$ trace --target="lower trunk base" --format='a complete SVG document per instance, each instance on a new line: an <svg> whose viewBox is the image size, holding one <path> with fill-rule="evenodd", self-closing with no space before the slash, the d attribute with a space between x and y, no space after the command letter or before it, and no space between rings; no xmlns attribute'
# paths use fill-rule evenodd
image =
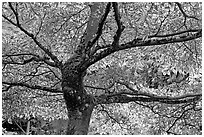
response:
<svg viewBox="0 0 204 137"><path fill-rule="evenodd" d="M68 111L69 120L67 130L67 135L86 135L88 134L89 124L90 120L94 105L92 105L88 104L90 105L86 108L87 109L82 111L82 112L77 109L72 111Z"/></svg>

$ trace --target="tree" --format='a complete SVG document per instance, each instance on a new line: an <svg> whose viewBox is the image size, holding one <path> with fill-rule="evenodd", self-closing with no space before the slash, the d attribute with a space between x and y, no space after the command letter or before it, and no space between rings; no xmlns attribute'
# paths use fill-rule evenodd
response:
<svg viewBox="0 0 204 137"><path fill-rule="evenodd" d="M68 120L67 134L87 134L91 116L94 108L101 107L101 110L110 115L103 105L109 104L133 102L140 106L146 107L156 114L162 116L166 116L172 114L170 124L172 125L165 131L169 134L174 133L179 127L178 121L183 121L188 128L192 127L196 129L200 128L199 117L201 113L201 83L200 79L195 77L200 76L201 64L201 39L202 35L201 20L201 3L122 3L110 2L108 3L3 3L3 37L2 42L3 50L3 106L3 110L4 114L9 113L5 108L17 105L11 101L17 98L23 102L30 102L34 101L25 99L34 95L42 96L44 95L53 97L55 105L58 100L57 96L63 97L66 105ZM165 110L165 105L172 110ZM8 106L8 99L12 103ZM193 119L188 121L186 117ZM163 119L164 124L167 119ZM176 114L172 113L173 109Z"/></svg>

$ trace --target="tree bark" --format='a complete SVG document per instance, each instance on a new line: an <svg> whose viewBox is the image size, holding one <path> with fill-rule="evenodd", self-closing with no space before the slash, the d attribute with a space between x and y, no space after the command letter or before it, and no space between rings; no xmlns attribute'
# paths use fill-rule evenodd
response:
<svg viewBox="0 0 204 137"><path fill-rule="evenodd" d="M104 8L104 4L100 3L95 3L89 8L91 9L91 13L87 27L87 29L81 39L80 43L77 48L74 55L64 63L61 69L62 75L62 88L68 112L69 121L68 123L67 134L80 134L85 135L83 134L88 134L88 131L90 119L94 106L93 98L92 96L87 94L84 88L83 81L84 75L85 77L86 69L89 67L83 67L84 62L88 59L89 55L91 55L91 48L94 52L95 51L94 46L94 44L101 34L98 29L99 22L101 21L101 17L103 13ZM103 22L100 28L100 31L102 31L102 27L105 20L110 10L110 3L109 3L106 9L106 15L102 21L104 21ZM96 35L96 38L94 38L94 35L98 32L100 34Z"/></svg>
<svg viewBox="0 0 204 137"><path fill-rule="evenodd" d="M83 78L85 74L85 72L84 71L80 71L80 67L82 62L82 60L80 56L74 56L68 60L63 66L61 72L62 70L62 88L68 112L68 116L69 120L68 121L67 134L70 135L79 135L79 134L83 135L88 134L88 131L90 119L93 109L94 105L92 96L87 94L84 88L83 82Z"/></svg>
<svg viewBox="0 0 204 137"><path fill-rule="evenodd" d="M67 130L67 134L70 135L86 135L88 134L89 124L91 116L93 109L93 105L90 105L90 106L85 109L87 110L81 111L78 109L73 110L68 112L69 120Z"/></svg>

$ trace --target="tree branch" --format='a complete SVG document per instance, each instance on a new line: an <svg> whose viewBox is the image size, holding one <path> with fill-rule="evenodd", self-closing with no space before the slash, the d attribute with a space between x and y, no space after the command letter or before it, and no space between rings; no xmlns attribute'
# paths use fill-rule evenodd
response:
<svg viewBox="0 0 204 137"><path fill-rule="evenodd" d="M10 1L9 3L8 3L10 8L14 14L16 19L16 23L17 21L16 25L20 26L19 21L18 13L17 10L15 11Z"/></svg>
<svg viewBox="0 0 204 137"><path fill-rule="evenodd" d="M33 61L39 62L42 61L48 65L54 67L56 67L55 63L48 60L50 59L46 57L41 57L38 55L37 55L30 53L20 53L18 54L6 54L1 56L4 58L10 57L9 58L13 61L3 60L2 59L2 63L6 65L9 64L24 65ZM13 57L17 57L20 56L34 56L28 59L24 60L22 61L24 62L16 62L11 58Z"/></svg>
<svg viewBox="0 0 204 137"><path fill-rule="evenodd" d="M18 14L17 11L15 11L11 3L9 1L9 6L14 14L15 15L16 21L18 23L14 23L11 19L8 18L4 15L2 15L4 18L5 19L12 24L18 28L33 40L39 48L45 52L55 63L55 67L56 67L60 68L62 65L62 64L54 54L53 54L38 41L34 35L34 34L31 33L24 29L21 25L18 18Z"/></svg>
<svg viewBox="0 0 204 137"><path fill-rule="evenodd" d="M187 33L199 32L199 29L190 29L186 30L174 33L170 34L162 35L151 35L147 37L149 38L154 38L152 37L158 38L162 38L174 36ZM201 29L201 31L202 31L202 30Z"/></svg>
<svg viewBox="0 0 204 137"><path fill-rule="evenodd" d="M199 100L202 96L202 94L189 94L181 96L175 97L158 96L153 94L139 92L137 93L132 93L123 92L119 93L116 93L108 95L102 95L94 98L96 98L95 104L102 104L119 103L126 103L138 101L145 102L158 102L168 104L179 104L193 102Z"/></svg>
<svg viewBox="0 0 204 137"><path fill-rule="evenodd" d="M115 2L112 3L112 4L114 11L115 15L114 13L115 18L118 28L114 37L114 41L112 43L111 47L116 48L116 50L119 44L119 40L123 30L124 30L125 27L123 26L121 21L119 20L121 19L118 8L118 4ZM104 24L109 12L110 12L110 9L111 3L108 3L106 7L106 9L104 15L103 15L99 24L98 30L96 34L97 34L97 35L90 44L90 46L89 47L94 45L97 40L98 40L102 33L102 29ZM98 50L102 48L103 47L97 46L93 48L92 48L90 52L90 56L91 56L97 52Z"/></svg>
<svg viewBox="0 0 204 137"><path fill-rule="evenodd" d="M176 4L179 8L179 9L182 13L185 19L188 18L192 18L198 20L199 20L199 19L193 16L190 16L185 13L183 9L181 4L179 2L175 2Z"/></svg>
<svg viewBox="0 0 204 137"><path fill-rule="evenodd" d="M111 3L109 2L106 7L105 12L103 15L103 10L102 3L94 3L91 7L90 5L91 10L91 14L88 22L87 27L85 31L81 37L80 43L77 48L75 52L77 54L81 56L82 56L83 59L87 59L94 51L95 53L95 49L94 45L101 35L102 33L103 26L107 17L107 16L110 11L110 9Z"/></svg>
<svg viewBox="0 0 204 137"><path fill-rule="evenodd" d="M12 86L19 86L28 88L36 90L41 90L53 93L62 93L62 91L58 89L54 89L47 87L45 87L37 85L31 85L26 83L16 82L11 83L13 82L1 82L4 84Z"/></svg>
<svg viewBox="0 0 204 137"><path fill-rule="evenodd" d="M98 40L102 33L102 29L104 24L109 12L110 12L110 9L111 3L109 2L106 7L106 9L104 15L102 17L100 22L99 23L98 29L96 35L97 33L97 35L91 43L92 46L97 40Z"/></svg>
<svg viewBox="0 0 204 137"><path fill-rule="evenodd" d="M188 111L193 109L193 107L191 107L187 109L184 108L184 111L179 115L181 116L179 116L175 119L171 125L166 131L167 133L171 133L170 130L175 126L176 122L180 120L180 119L184 117L185 113L189 112Z"/></svg>
<svg viewBox="0 0 204 137"><path fill-rule="evenodd" d="M99 53L94 54L87 62L85 62L83 67L86 68L87 68L91 65L100 60L113 53L117 51L131 48L136 47L151 46L167 44L171 43L175 43L188 41L196 39L202 37L202 29L197 29L199 30L188 30L180 32L170 34L166 35L161 35L159 36L157 35L158 38L153 38L153 36L144 40L141 38L137 38L127 43L126 43L119 45L117 49L113 49L111 45L107 45L106 48ZM191 32L191 34L187 35L188 33L186 32Z"/></svg>
<svg viewBox="0 0 204 137"><path fill-rule="evenodd" d="M121 24L123 23L119 20L121 19L120 14L118 8L118 4L115 2L112 3L115 15L115 19L118 27L116 34L115 33L113 44L112 42L113 48L116 48L116 51L119 45L119 40L122 33L122 31L126 28Z"/></svg>
<svg viewBox="0 0 204 137"><path fill-rule="evenodd" d="M111 3L109 2L106 7L104 15L101 17L101 21L99 22L98 27L95 38L91 41L89 41L91 42L87 44L90 44L86 47L92 47L96 42L102 34L103 27L107 18L108 15L110 11ZM89 54L90 54L90 56L94 54L97 50L97 47L96 47L92 49L88 49L91 50Z"/></svg>

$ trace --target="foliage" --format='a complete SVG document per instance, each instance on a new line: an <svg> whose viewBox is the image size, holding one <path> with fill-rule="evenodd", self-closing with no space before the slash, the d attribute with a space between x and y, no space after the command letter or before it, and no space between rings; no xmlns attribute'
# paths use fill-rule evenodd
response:
<svg viewBox="0 0 204 137"><path fill-rule="evenodd" d="M156 2L152 3L118 3L120 22L116 16L117 10L110 10L105 21L101 28L102 33L97 32L93 37L99 37L96 43L98 50L92 57L109 50L111 44L115 42L118 36L120 45L117 50L111 52L108 56L104 55L102 59L93 63L87 70L84 80L84 86L88 94L92 94L95 98L110 97L125 94L127 98L119 102L114 102L100 103L95 106L92 115L89 130L89 134L190 134L201 134L201 103L201 67L201 39L196 34L202 32L201 26L202 4L197 2L193 3L187 2L181 3L161 2ZM44 3L40 2L34 3L3 3L2 13L3 15L2 26L2 75L3 79L2 106L3 119L16 117L28 117L33 116L55 124L54 128L49 125L43 132L37 131L41 134L65 134L64 129L57 129L66 126L57 124L56 120L68 119L67 112L67 106L65 105L61 87L62 77L61 70L58 68L60 63L64 63L72 57L80 44L81 38L88 27L88 22L92 16L91 7L95 3ZM147 99L148 101L135 100L128 101L132 95ZM16 11L18 19L10 7L14 7ZM174 103L181 98L181 102ZM190 101L193 96L196 100ZM44 130L40 125L39 130ZM156 40L158 44L150 44L155 42ZM47 54L51 51L52 55ZM104 6L108 3L103 3Z"/></svg>

